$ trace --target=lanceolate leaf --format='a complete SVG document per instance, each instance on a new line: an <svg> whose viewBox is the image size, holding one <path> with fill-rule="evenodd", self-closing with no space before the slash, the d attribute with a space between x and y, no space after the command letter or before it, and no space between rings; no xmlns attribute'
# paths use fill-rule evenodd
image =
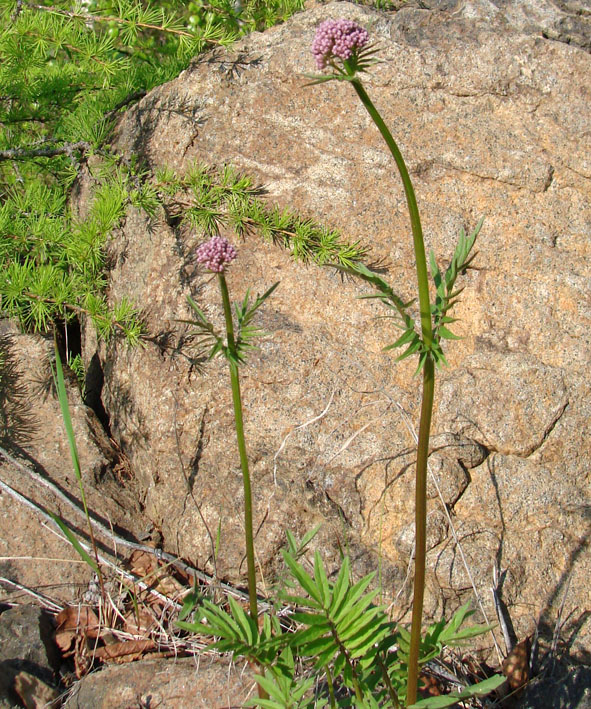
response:
<svg viewBox="0 0 591 709"><path fill-rule="evenodd" d="M60 528L63 533L85 563L92 568L94 572L98 574L99 572L97 565L94 559L87 553L71 530L67 526L58 516L50 512L50 515L54 521Z"/></svg>
<svg viewBox="0 0 591 709"><path fill-rule="evenodd" d="M330 595L329 585L318 549L315 553L314 570L316 585L322 597L322 603L325 608L329 607L331 594Z"/></svg>
<svg viewBox="0 0 591 709"><path fill-rule="evenodd" d="M484 220L480 220L476 228L468 238L463 229L461 230L458 242L452 258L444 276L440 272L433 252L430 253L430 262L431 272L436 290L436 297L435 302L431 307L433 318L434 341L433 348L435 363L439 366L447 363L439 346L440 339L461 339L444 326L454 321L447 314L455 304L463 288L454 290L456 278L467 269L474 257L470 253Z"/></svg>
<svg viewBox="0 0 591 709"><path fill-rule="evenodd" d="M443 325L440 325L437 329L437 334L441 337L448 339L458 340L463 338L456 335L449 330Z"/></svg>
<svg viewBox="0 0 591 709"><path fill-rule="evenodd" d="M418 336L414 330L415 329L409 329L397 340L393 343L383 348L383 351L387 351L399 347L401 347L410 342L418 338Z"/></svg>
<svg viewBox="0 0 591 709"><path fill-rule="evenodd" d="M330 613L333 618L338 614L341 608L341 603L346 599L349 581L350 567L349 557L345 557L338 577L332 592L332 599L330 607Z"/></svg>
<svg viewBox="0 0 591 709"><path fill-rule="evenodd" d="M336 623L340 623L345 616L350 610L352 605L360 598L375 576L375 572L372 572L358 582L347 592L346 601L335 615L333 619Z"/></svg>
<svg viewBox="0 0 591 709"><path fill-rule="evenodd" d="M313 600L322 605L322 597L313 580L305 571L287 552L283 551L284 560L297 580L305 591L310 595Z"/></svg>
<svg viewBox="0 0 591 709"><path fill-rule="evenodd" d="M419 339L418 334L412 343L401 355L396 358L396 361L400 361L420 350L423 342Z"/></svg>

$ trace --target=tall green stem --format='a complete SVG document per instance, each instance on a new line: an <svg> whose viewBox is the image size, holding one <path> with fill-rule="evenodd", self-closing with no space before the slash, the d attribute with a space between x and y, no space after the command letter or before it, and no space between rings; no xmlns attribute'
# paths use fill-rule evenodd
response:
<svg viewBox="0 0 591 709"><path fill-rule="evenodd" d="M434 389L434 361L429 355L424 363L423 378L423 393L418 442L415 490L415 566L411 634L409 654L407 697L407 706L414 704L417 699L417 693L419 673L419 656L425 581L426 557L426 528L427 506L426 486L427 480L427 465L429 449L429 439L433 405Z"/></svg>
<svg viewBox="0 0 591 709"><path fill-rule="evenodd" d="M413 605L408 673L407 706L416 703L419 671L419 656L425 581L426 553L426 489L427 465L434 392L434 362L431 354L427 354L423 370L423 391L418 441L415 494L415 535L416 543ZM387 144L395 161L403 182L411 224L414 246L419 297L422 337L425 350L429 352L433 342L433 336L428 277L423 236L419 213L413 186L402 155L392 135L359 80L354 78L351 82L361 101L373 120Z"/></svg>
<svg viewBox="0 0 591 709"><path fill-rule="evenodd" d="M226 280L223 272L218 275L225 317L231 382L236 430L241 466L243 477L246 550L250 614L255 621L258 616L253 528L251 484L244 432L237 354L234 336L232 312Z"/></svg>
<svg viewBox="0 0 591 709"><path fill-rule="evenodd" d="M422 337L426 349L430 350L433 341L431 311L431 306L429 292L429 282L426 262L424 242L419 213L413 186L402 155L392 135L359 80L354 78L351 82L361 101L379 130L389 148L398 168L404 187L410 219L414 246L418 287Z"/></svg>

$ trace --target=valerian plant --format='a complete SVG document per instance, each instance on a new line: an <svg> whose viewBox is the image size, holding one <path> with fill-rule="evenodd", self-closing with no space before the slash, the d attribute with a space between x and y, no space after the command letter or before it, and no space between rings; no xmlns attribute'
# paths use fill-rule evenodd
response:
<svg viewBox="0 0 591 709"><path fill-rule="evenodd" d="M443 340L457 338L447 327L454 321L450 312L461 290L455 289L456 278L468 268L473 258L472 249L481 227L482 220L468 238L463 232L445 274L440 273L434 254L430 255L431 275L434 281L436 294L435 301L431 301L423 232L414 188L403 157L392 134L363 86L360 76L376 62L376 47L370 44L368 31L350 19L326 20L318 26L312 47L317 69L327 71L323 74L311 76L313 85L335 80L349 82L384 139L392 155L401 178L406 198L413 238L418 290L420 328L418 332L409 310L414 301L404 303L386 281L360 263L340 268L365 280L377 288L378 293L373 296L395 311L395 317L403 335L384 349L406 348L398 360L417 353L418 357L417 372L423 371L423 385L416 468L415 519L415 540L416 544L412 620L408 664L407 704L414 705L417 695L422 615L425 583L427 499L426 495L427 465L435 380L435 367L446 363L442 346Z"/></svg>

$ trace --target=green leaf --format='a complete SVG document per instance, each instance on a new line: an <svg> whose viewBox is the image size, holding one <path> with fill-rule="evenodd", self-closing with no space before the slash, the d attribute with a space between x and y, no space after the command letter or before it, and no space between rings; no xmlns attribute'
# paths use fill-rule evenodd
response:
<svg viewBox="0 0 591 709"><path fill-rule="evenodd" d="M395 361L401 361L411 355L418 351L421 347L423 343L418 337L407 349L407 350L397 357Z"/></svg>
<svg viewBox="0 0 591 709"><path fill-rule="evenodd" d="M324 636L315 639L301 646L298 645L302 654L306 656L315 658L315 663L317 667L320 667L327 663L320 661L321 655L328 652L331 656L337 653L338 647L332 637L324 637Z"/></svg>
<svg viewBox="0 0 591 709"><path fill-rule="evenodd" d="M414 329L408 329L400 338L393 343L383 348L382 351L387 351L396 348L400 347L412 341L416 338L418 339L418 336Z"/></svg>
<svg viewBox="0 0 591 709"><path fill-rule="evenodd" d="M285 592L286 591L280 591L279 594L282 601L287 604L291 604L295 606L308 606L315 609L322 610L322 604L314 600L307 596L301 596Z"/></svg>
<svg viewBox="0 0 591 709"><path fill-rule="evenodd" d="M351 609L357 601L360 598L375 576L375 572L372 572L356 583L347 593L345 601L333 617L333 621L338 624L342 622L344 618L346 618Z"/></svg>
<svg viewBox="0 0 591 709"><path fill-rule="evenodd" d="M192 613L194 609L201 597L201 596L196 587L191 592L186 595L183 601L183 605L178 617L178 621L183 621Z"/></svg>
<svg viewBox="0 0 591 709"><path fill-rule="evenodd" d="M290 644L294 644L298 646L303 646L314 642L319 638L324 638L330 630L330 625L316 624L308 627L307 629L298 631L290 636Z"/></svg>
<svg viewBox="0 0 591 709"><path fill-rule="evenodd" d="M99 574L99 570L95 560L90 557L90 556L82 546L76 537L63 521L58 516L51 512L48 512L54 521L60 528L63 533L85 563L91 567L96 574Z"/></svg>
<svg viewBox="0 0 591 709"><path fill-rule="evenodd" d="M329 607L331 595L328 582L321 557L318 550L316 550L314 560L314 576L317 588L319 589L322 599L323 607L325 608Z"/></svg>
<svg viewBox="0 0 591 709"><path fill-rule="evenodd" d="M376 650L376 646L386 635L390 630L379 621L367 625L363 630L361 630L347 641L347 647L352 657L356 658L361 657L375 656Z"/></svg>
<svg viewBox="0 0 591 709"><path fill-rule="evenodd" d="M437 329L437 334L445 339L458 340L462 339L461 337L456 335L449 330L445 326L441 325Z"/></svg>
<svg viewBox="0 0 591 709"><path fill-rule="evenodd" d="M228 596L228 601L233 617L242 630L242 640L246 641L248 645L253 647L257 644L258 638L258 630L254 620L248 616L242 607L238 605L238 604L232 596Z"/></svg>
<svg viewBox="0 0 591 709"><path fill-rule="evenodd" d="M210 625L211 629L202 624L196 624L195 632L198 632L211 634L211 630L214 630L216 635L237 640L241 639L241 632L240 627L234 618L229 614L208 600L204 598L202 613Z"/></svg>
<svg viewBox="0 0 591 709"><path fill-rule="evenodd" d="M259 685L268 693L271 699L284 700L285 696L284 692L277 682L270 678L259 674L255 674L254 678Z"/></svg>
<svg viewBox="0 0 591 709"><path fill-rule="evenodd" d="M445 643L449 645L459 644L468 639L470 639L487 633L496 627L493 623L490 625L481 625L471 626L455 633L454 636L448 638Z"/></svg>
<svg viewBox="0 0 591 709"><path fill-rule="evenodd" d="M378 591L369 594L360 600L351 610L337 625L338 634L342 641L346 641L355 637L358 633L365 632L369 624L378 626L381 621L380 619L375 620L375 614L382 614L382 609L378 607L367 608Z"/></svg>
<svg viewBox="0 0 591 709"><path fill-rule="evenodd" d="M299 548L299 546L295 537L290 530L286 530L286 534L288 545L288 552L296 558Z"/></svg>
<svg viewBox="0 0 591 709"><path fill-rule="evenodd" d="M54 378L57 390L60 407L68 441L74 472L79 483L82 483L82 477L77 448L70 413L62 366L56 343L55 348L55 359L56 373Z"/></svg>
<svg viewBox="0 0 591 709"><path fill-rule="evenodd" d="M313 528L306 533L300 542L298 548L298 553L302 552L317 534L320 529L322 525L319 524Z"/></svg>
<svg viewBox="0 0 591 709"><path fill-rule="evenodd" d="M413 376L417 376L422 369L430 353L431 352L425 351L421 351L419 358L419 362L417 368L413 374ZM440 359L443 359L445 362L445 359L442 352L440 352Z"/></svg>
<svg viewBox="0 0 591 709"><path fill-rule="evenodd" d="M321 605L323 601L321 593L317 588L313 580L298 562L294 559L283 549L283 557L285 562L291 571L294 577L305 591L309 594L309 596Z"/></svg>
<svg viewBox="0 0 591 709"><path fill-rule="evenodd" d="M431 250L429 255L430 261L430 266L432 277L434 281L436 288L437 293L443 297L444 292L441 274L436 262L435 256L433 251Z"/></svg>
<svg viewBox="0 0 591 709"><path fill-rule="evenodd" d="M329 616L334 617L338 614L341 607L341 604L346 597L347 592L349 588L350 564L349 556L345 556L337 580L332 589L332 599L329 610Z"/></svg>
<svg viewBox="0 0 591 709"><path fill-rule="evenodd" d="M324 625L328 630L330 627L329 622L324 614L319 614L300 612L294 612L289 616L296 622L304 625L313 626L317 626Z"/></svg>
<svg viewBox="0 0 591 709"><path fill-rule="evenodd" d="M468 618L472 616L475 612L471 607L469 602L457 609L449 621L445 624L441 631L442 636L445 638L453 636L465 621Z"/></svg>

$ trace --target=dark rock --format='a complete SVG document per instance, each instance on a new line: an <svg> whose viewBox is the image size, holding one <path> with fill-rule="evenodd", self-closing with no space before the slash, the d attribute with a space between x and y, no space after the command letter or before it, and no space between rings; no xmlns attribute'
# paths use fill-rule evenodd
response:
<svg viewBox="0 0 591 709"><path fill-rule="evenodd" d="M60 657L59 652L53 641L53 619L45 611L35 606L30 605L11 608L0 615L0 699L5 691L6 701L13 701L19 707L18 696L14 690L15 678L23 671L50 686L56 686L55 673L59 667Z"/></svg>
<svg viewBox="0 0 591 709"><path fill-rule="evenodd" d="M556 673L554 677L543 677L539 679L535 679L525 688L523 696L514 704L514 709L540 709L544 708L553 709L591 709L591 667L572 667Z"/></svg>

